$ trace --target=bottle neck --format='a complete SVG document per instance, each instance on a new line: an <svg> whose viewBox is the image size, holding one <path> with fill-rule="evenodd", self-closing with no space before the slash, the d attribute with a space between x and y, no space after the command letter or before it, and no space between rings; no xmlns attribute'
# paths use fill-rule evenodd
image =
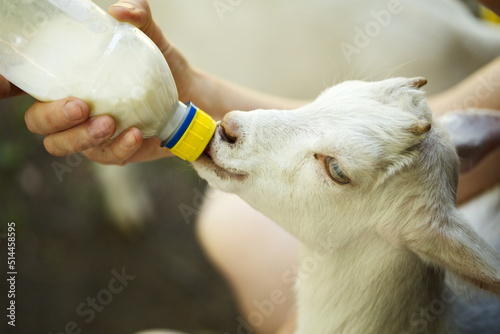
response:
<svg viewBox="0 0 500 334"><path fill-rule="evenodd" d="M215 131L217 124L212 117L201 110L189 102L187 106L179 102L179 104L173 111L175 118L180 122L169 122L169 125L175 124L175 131L163 131L157 136L161 139L165 138L161 145L168 148L173 153L183 159L189 161L194 161L200 156L210 141Z"/></svg>
<svg viewBox="0 0 500 334"><path fill-rule="evenodd" d="M183 124L186 123L188 115L188 106L179 101L167 112L172 115L169 122L165 126L159 133L157 136L162 140L162 146L165 146L174 139L175 136L181 132L183 133L185 131L180 131Z"/></svg>

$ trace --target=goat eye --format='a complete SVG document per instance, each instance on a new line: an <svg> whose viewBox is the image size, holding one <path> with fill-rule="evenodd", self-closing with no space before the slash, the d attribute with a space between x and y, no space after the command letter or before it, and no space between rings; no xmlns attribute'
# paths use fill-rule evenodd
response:
<svg viewBox="0 0 500 334"><path fill-rule="evenodd" d="M351 182L350 178L346 176L339 165L337 160L335 158L329 157L325 157L325 162L326 168L331 178L337 183L342 185L347 184Z"/></svg>

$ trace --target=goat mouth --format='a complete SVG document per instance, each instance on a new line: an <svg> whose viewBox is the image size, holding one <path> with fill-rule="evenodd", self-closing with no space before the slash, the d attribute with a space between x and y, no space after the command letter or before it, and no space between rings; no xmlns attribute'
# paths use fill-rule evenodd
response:
<svg viewBox="0 0 500 334"><path fill-rule="evenodd" d="M207 147L201 155L195 162L195 163L200 165L209 170L215 173L220 179L225 180L231 179L232 180L242 181L248 177L248 174L244 172L236 170L232 168L222 167L215 156L215 153L212 147L213 141L217 139L214 137L210 142Z"/></svg>

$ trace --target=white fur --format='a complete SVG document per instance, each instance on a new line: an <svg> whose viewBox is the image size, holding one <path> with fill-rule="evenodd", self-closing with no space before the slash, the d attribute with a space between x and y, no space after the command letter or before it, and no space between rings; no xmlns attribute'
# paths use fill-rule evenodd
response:
<svg viewBox="0 0 500 334"><path fill-rule="evenodd" d="M210 156L204 156L194 163L196 170L211 185L222 190L235 193L297 237L301 243L302 274L298 284L298 333L445 333L452 324L449 317L439 315L422 319L421 310L443 305L442 313L448 315L453 311L444 283L444 268L463 280L500 295L500 256L475 233L455 207L458 161L454 147L444 130L433 119L422 92L417 87L418 79L395 78L379 82L348 81L328 89L310 104L295 110L260 110L227 114L209 149ZM322 156L335 157L351 180L350 184L340 185L329 177L323 163ZM237 140L232 142L224 138L223 129ZM308 259L319 259L313 267L306 267Z"/></svg>
<svg viewBox="0 0 500 334"><path fill-rule="evenodd" d="M470 223L473 228L477 232L490 244L498 251L500 251L500 185L497 185L477 198L461 206L460 210Z"/></svg>

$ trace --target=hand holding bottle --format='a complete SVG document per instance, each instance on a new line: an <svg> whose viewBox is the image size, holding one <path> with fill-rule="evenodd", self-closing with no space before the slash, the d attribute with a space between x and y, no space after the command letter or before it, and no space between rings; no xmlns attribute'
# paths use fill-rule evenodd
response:
<svg viewBox="0 0 500 334"><path fill-rule="evenodd" d="M89 118L91 108L83 101L74 97L52 102L36 102L26 113L25 117L28 128L35 133L46 135L44 142L45 147L50 153L60 156L82 151L91 159L103 163L121 164L129 161L144 160L151 160L170 155L169 151L160 147L160 140L156 138L143 140L141 132L134 128L125 131L113 140L109 141L116 129L116 122L110 117L105 115ZM109 9L109 13L120 21L129 22L141 29L157 44L163 54L172 65L171 69L176 79L183 78L177 82L181 100L186 88L191 84L187 83L192 77L192 70L186 61L168 42L164 37L160 29L152 19L147 1L142 0L134 1L121 1ZM7 82L4 78L0 76L0 98L8 97L19 93L19 89Z"/></svg>
<svg viewBox="0 0 500 334"><path fill-rule="evenodd" d="M111 141L116 129L116 123L110 116L104 115L90 118L90 107L81 99L71 97L51 102L36 102L26 111L25 118L28 129L35 133L45 135L44 145L49 153L59 156L82 152L90 159L103 164L125 164L130 162L154 160L172 155L169 150L160 147L160 140L156 138L143 139L141 131L136 128L127 129ZM254 91L221 79L192 67L185 58L165 37L160 28L153 19L147 0L122 0L109 8L108 12L119 21L130 23L142 30L159 48L169 65L176 84L180 101L191 101L216 118L221 119L225 113L231 110L251 110L261 108L293 109L302 105L307 101L290 100ZM7 98L21 93L19 89L11 84L0 75L0 98Z"/></svg>

